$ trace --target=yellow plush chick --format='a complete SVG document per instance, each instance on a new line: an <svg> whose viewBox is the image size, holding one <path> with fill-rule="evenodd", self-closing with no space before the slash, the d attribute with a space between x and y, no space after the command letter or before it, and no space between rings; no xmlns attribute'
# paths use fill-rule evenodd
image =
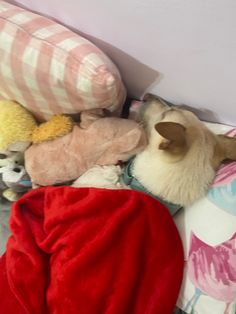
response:
<svg viewBox="0 0 236 314"><path fill-rule="evenodd" d="M31 141L32 133L36 126L37 126L36 122L31 113L19 104L13 101L5 100L0 101L0 153L8 150L23 151L30 145Z"/></svg>
<svg viewBox="0 0 236 314"><path fill-rule="evenodd" d="M55 115L47 122L43 123L34 129L32 136L32 141L35 145L36 144L47 141L53 140L56 138L61 137L71 132L73 127L73 121L70 117L62 115Z"/></svg>

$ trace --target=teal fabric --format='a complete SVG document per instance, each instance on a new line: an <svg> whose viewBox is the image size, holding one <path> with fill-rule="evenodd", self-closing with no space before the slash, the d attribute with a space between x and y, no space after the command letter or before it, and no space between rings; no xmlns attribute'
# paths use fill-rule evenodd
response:
<svg viewBox="0 0 236 314"><path fill-rule="evenodd" d="M130 159L125 168L122 175L122 178L125 184L135 190L141 191L149 195L154 198L160 202L168 208L171 214L171 215L175 215L175 214L178 210L182 208L182 206L168 202L153 194L149 191L133 176L132 171L133 166L133 162L134 158Z"/></svg>
<svg viewBox="0 0 236 314"><path fill-rule="evenodd" d="M236 216L236 180L233 180L226 183L226 182L218 186L212 186L209 190L207 196L209 200L219 208L227 212L232 215Z"/></svg>

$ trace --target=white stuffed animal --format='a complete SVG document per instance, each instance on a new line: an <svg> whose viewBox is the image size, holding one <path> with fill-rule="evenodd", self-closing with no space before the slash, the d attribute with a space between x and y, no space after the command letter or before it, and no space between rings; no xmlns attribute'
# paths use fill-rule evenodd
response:
<svg viewBox="0 0 236 314"><path fill-rule="evenodd" d="M18 153L12 153L0 154L0 196L6 199L11 202L16 201L21 195L23 193L27 191L31 188L31 182L29 177L24 168L23 163L24 158L22 153L16 152Z"/></svg>
<svg viewBox="0 0 236 314"><path fill-rule="evenodd" d="M111 165L107 166L102 166L96 165L87 171L76 180L72 185L74 187L94 187L99 188L114 189L118 189L125 188L125 184L122 183L121 179L121 175L122 171L120 166Z"/></svg>

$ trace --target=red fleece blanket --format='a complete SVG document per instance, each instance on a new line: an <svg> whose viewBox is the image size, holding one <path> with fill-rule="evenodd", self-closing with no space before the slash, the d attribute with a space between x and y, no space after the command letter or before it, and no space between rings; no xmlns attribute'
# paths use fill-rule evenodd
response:
<svg viewBox="0 0 236 314"><path fill-rule="evenodd" d="M49 313L58 314L171 314L177 298L181 282L183 269L183 252L180 238L170 215L165 207L155 200L140 192L125 190L110 190L90 188L51 187L34 190L27 194L14 204L12 211L11 224L12 235L8 241L6 253L0 258L0 314L44 314Z"/></svg>

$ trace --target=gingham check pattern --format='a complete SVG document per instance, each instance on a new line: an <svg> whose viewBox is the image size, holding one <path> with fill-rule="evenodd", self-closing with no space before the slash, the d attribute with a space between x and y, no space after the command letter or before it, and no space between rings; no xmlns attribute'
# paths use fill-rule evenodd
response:
<svg viewBox="0 0 236 314"><path fill-rule="evenodd" d="M48 119L53 114L67 113L72 114L91 108L107 108L113 110L117 109L123 104L126 92L117 68L105 54L90 42L59 24L51 20L9 4L0 0L0 93L3 98L16 100L31 111L39 119Z"/></svg>

